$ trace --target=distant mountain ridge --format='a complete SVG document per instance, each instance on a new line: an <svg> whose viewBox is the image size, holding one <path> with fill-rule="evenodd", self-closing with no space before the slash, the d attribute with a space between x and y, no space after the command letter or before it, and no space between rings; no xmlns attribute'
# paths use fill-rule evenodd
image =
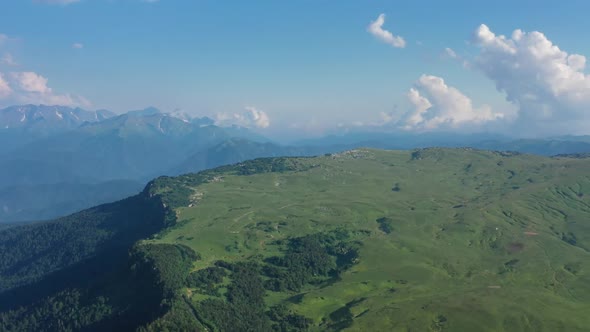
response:
<svg viewBox="0 0 590 332"><path fill-rule="evenodd" d="M165 113L155 108L148 108L117 115L105 112L91 112L66 107L25 105L11 107L1 110L0 125L0 183L1 205L0 222L42 219L71 213L96 204L123 198L135 192L137 186L128 183L144 184L151 178L166 174L175 169L189 157L201 151L205 151L233 138L251 142L268 142L266 138L241 127L216 127L212 119L193 117L177 112ZM219 157L211 156L206 163L196 164L189 171L198 171L206 167L212 167L234 162L237 158L221 153ZM240 155L239 160L256 157L258 153L253 151L254 155L246 152ZM112 195L100 194L99 189L108 190ZM18 194L11 198L10 192ZM83 195L85 188L90 191Z"/></svg>
<svg viewBox="0 0 590 332"><path fill-rule="evenodd" d="M115 114L106 110L89 111L79 108L74 108L63 106L31 105L24 105L20 106L12 106L0 110L0 129L7 129L42 130L52 132L57 130L72 129L88 122L99 122L114 116Z"/></svg>
<svg viewBox="0 0 590 332"><path fill-rule="evenodd" d="M590 153L590 137L566 136L547 139L513 139L493 134L475 134L465 135L440 132L419 134L403 132L354 132L297 142L291 145L278 144L255 132L239 126L220 127L209 117L194 117L181 111L163 112L153 107L117 114L107 111L86 111L82 109L59 106L24 105L8 107L0 110L0 192L4 196L0 222L42 219L70 213L106 201L105 197L115 200L123 198L134 192L134 187L124 183L144 183L150 179L163 175L177 175L262 157L297 156L312 156L364 147L403 150L435 146L444 147L471 147L489 150L516 151L541 155L577 154ZM78 196L82 188L92 188L82 201ZM107 188L113 195L101 195L96 188ZM32 193L39 187L46 198ZM8 199L12 190L19 193L14 199ZM54 200L52 196L59 196L59 204Z"/></svg>
<svg viewBox="0 0 590 332"><path fill-rule="evenodd" d="M30 132L35 132L52 133L75 129L81 126L85 126L102 122L108 119L124 116L136 119L148 116L157 116L176 119L186 123L196 124L201 126L214 125L214 120L207 117L195 117L185 112L179 111L167 112L163 112L156 108L150 107L143 109L130 111L125 113L119 114L106 110L100 110L90 111L80 108L74 108L65 106L53 105L16 105L0 109L0 132L7 130L11 131L18 130L22 130Z"/></svg>

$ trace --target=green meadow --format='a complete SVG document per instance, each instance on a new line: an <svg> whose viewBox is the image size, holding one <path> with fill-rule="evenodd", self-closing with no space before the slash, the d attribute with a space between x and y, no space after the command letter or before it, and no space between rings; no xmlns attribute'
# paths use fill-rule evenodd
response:
<svg viewBox="0 0 590 332"><path fill-rule="evenodd" d="M389 151L362 149L312 158L286 159L293 167L285 171L242 175L232 170L218 172L203 183L188 187L190 205L176 208L177 224L149 242L187 245L202 257L192 267L193 274L224 262L235 264L246 261L269 267L272 257L285 257L289 240L315 234L342 234L343 241L358 246L358 255L336 275L314 275L301 288L264 290L265 309L280 306L308 321L300 328L314 331L335 330L358 331L588 331L590 323L590 159L554 158L466 149L431 149L412 151ZM198 309L203 300L224 300L233 276L229 273L208 286L209 292L199 287L188 287L183 291L191 306ZM221 327L210 319L200 322L212 329ZM269 280L268 274L260 273L260 281ZM297 330L292 325L283 330ZM283 264L285 271L294 270Z"/></svg>

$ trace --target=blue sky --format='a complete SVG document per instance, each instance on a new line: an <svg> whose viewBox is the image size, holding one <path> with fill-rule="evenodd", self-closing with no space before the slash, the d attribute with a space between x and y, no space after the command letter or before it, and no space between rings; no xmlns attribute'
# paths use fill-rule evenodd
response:
<svg viewBox="0 0 590 332"><path fill-rule="evenodd" d="M525 79L541 66L528 68L516 86L506 80L506 68L499 64L508 54L500 54L480 35L479 46L473 39L474 32L484 23L494 35L510 36L516 28L528 33L538 31L567 54L590 55L590 44L585 32L590 30L587 15L590 5L587 1L543 1L495 1L484 4L474 1L203 1L79 0L65 5L58 0L5 0L1 6L0 35L1 73L11 92L0 97L0 106L21 102L73 104L92 109L104 108L119 112L153 106L169 111L180 109L194 115L206 115L266 131L303 130L315 133L339 126L384 126L406 130L471 130L521 131L531 121L538 123L529 134L586 133L586 124L571 128L569 120L578 123L587 116L581 110L587 99L575 97L587 92L550 81L561 76L550 72L538 86ZM386 14L382 28L404 39L405 47L396 47L367 30L380 14ZM519 57L508 58L515 63L528 63L523 43ZM575 67L573 80L585 75L584 68ZM442 96L436 95L436 86L451 89ZM425 111L420 108L424 97L431 106ZM413 87L421 99L407 97ZM24 81L41 85L22 87ZM268 121L256 121L260 116L262 111ZM556 119L563 120L563 125L554 126Z"/></svg>

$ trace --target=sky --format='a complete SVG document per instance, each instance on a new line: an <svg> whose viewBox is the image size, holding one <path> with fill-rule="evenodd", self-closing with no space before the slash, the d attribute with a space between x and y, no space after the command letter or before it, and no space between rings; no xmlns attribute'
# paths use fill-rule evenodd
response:
<svg viewBox="0 0 590 332"><path fill-rule="evenodd" d="M567 134L590 134L590 78L587 74L585 56L590 54L590 21L586 18L590 5L588 1L497 1L484 3L476 1L393 1L303 0L299 1L149 0L3 0L0 9L0 107L24 103L76 106L91 110L108 109L117 113L154 106L164 111L181 111L196 116L211 116L221 125L238 124L271 136L298 134L318 135L341 130L496 132L516 136L534 137Z"/></svg>

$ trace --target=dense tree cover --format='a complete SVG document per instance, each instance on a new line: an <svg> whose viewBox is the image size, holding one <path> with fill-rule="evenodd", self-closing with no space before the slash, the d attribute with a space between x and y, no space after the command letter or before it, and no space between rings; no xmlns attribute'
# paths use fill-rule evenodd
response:
<svg viewBox="0 0 590 332"><path fill-rule="evenodd" d="M284 305L278 305L268 309L265 305L264 298L267 291L300 291L305 284L318 283L337 277L339 273L348 268L358 260L359 243L348 241L349 235L345 232L335 232L327 234L315 234L291 239L287 241L284 255L270 258L263 262L246 262L230 263L222 261L215 262L216 266L194 272L189 275L188 282L191 287L214 289L215 285L221 283L226 275L225 270L230 272L229 277L231 281L223 298L219 298L218 293L208 293L214 297L194 304L195 313L203 325L213 331L275 331L290 332L307 330L311 324L311 320L290 310Z"/></svg>
<svg viewBox="0 0 590 332"><path fill-rule="evenodd" d="M144 304L135 304L136 307L144 307L142 318L136 319L138 327L141 323L150 322L142 325L146 331L170 331L193 330L195 326L199 326L191 307L186 302L181 291L194 261L199 260L200 256L187 246L176 244L166 244L147 243L135 245L130 254L130 267L132 278L135 283L134 287L140 290L136 296ZM137 312L136 308L132 309Z"/></svg>
<svg viewBox="0 0 590 332"><path fill-rule="evenodd" d="M232 264L224 262L217 262L218 268L222 266L231 272L231 282L225 295L225 299L209 299L195 304L195 313L207 328L214 331L277 331L286 332L305 331L311 324L310 320L289 310L283 305L276 306L267 310L264 300L265 290L263 286L263 278L260 264L252 262L241 262Z"/></svg>
<svg viewBox="0 0 590 332"><path fill-rule="evenodd" d="M267 314L273 322L272 327L273 331L285 332L289 332L306 331L312 323L312 320L301 315L297 314L290 310L283 304L278 305L273 307L267 312Z"/></svg>
<svg viewBox="0 0 590 332"><path fill-rule="evenodd" d="M227 276L226 270L220 267L214 266L203 269L195 271L189 274L186 281L188 287L194 288L198 288L200 292L210 295L217 296L218 292L216 285L222 282L223 278Z"/></svg>
<svg viewBox="0 0 590 332"><path fill-rule="evenodd" d="M384 233L389 234L393 231L393 221L391 218L385 217L383 217L376 220L379 224L379 229L384 232Z"/></svg>
<svg viewBox="0 0 590 332"><path fill-rule="evenodd" d="M270 319L265 313L265 306L264 299L265 291L262 278L260 274L260 268L258 264L250 262L241 262L233 264L219 264L228 268L231 272L231 282L228 288L225 296L226 300L218 299L211 299L200 302L196 306L196 311L202 321L216 331L271 331L271 326Z"/></svg>
<svg viewBox="0 0 590 332"><path fill-rule="evenodd" d="M3 254L0 258L0 330L7 331L129 330L155 319L171 307L170 301L166 302L178 285L182 286L190 265L184 262L196 260L196 254L186 247L145 245L132 247L138 240L149 237L164 227L165 215L170 212L164 208L159 196L150 196L143 194L118 202L104 205L53 221L41 223L32 223L0 230L0 249Z"/></svg>
<svg viewBox="0 0 590 332"><path fill-rule="evenodd" d="M183 181L183 177L179 177L175 178L171 177L163 176L152 181L146 186L145 193L151 196L158 195L167 209L171 212L174 207L185 206L190 205L190 197L193 192L188 185L187 180ZM195 175L195 184L197 185L205 181L204 176ZM171 219L166 221L168 226L173 225L175 219ZM185 176L184 178L189 178Z"/></svg>
<svg viewBox="0 0 590 332"><path fill-rule="evenodd" d="M248 175L255 174L276 172L280 173L288 171L300 171L305 170L310 168L307 166L301 165L298 161L294 159L284 158L261 158L244 162L237 165L236 171L238 175Z"/></svg>
<svg viewBox="0 0 590 332"><path fill-rule="evenodd" d="M141 326L136 330L139 332L165 332L188 331L207 331L207 329L197 318L193 308L185 297L172 302L171 306L165 314L159 318L143 326Z"/></svg>
<svg viewBox="0 0 590 332"><path fill-rule="evenodd" d="M63 282L65 290L39 299L35 304L21 307L14 306L9 310L0 313L0 330L13 331L31 330L38 331L66 331L85 330L92 331L115 330L132 330L153 321L157 322L156 326L163 326L183 324L192 313L186 311L186 306L178 306L180 295L178 291L182 286L192 263L198 257L190 248L179 245L157 244L142 244L134 247L129 254L118 259L110 253L99 256L82 265L34 286L30 291L41 291L53 282ZM15 292L12 296L29 295L25 292ZM79 280L82 274L87 281Z"/></svg>
<svg viewBox="0 0 590 332"><path fill-rule="evenodd" d="M577 244L577 240L576 235L571 232L567 232L569 233L562 233L561 237L563 241L567 243L575 246Z"/></svg>
<svg viewBox="0 0 590 332"><path fill-rule="evenodd" d="M0 330L5 331L73 331L82 329L91 326L100 320L112 315L112 308L105 297L98 297L93 301L83 294L78 290L67 290L51 296L42 302L37 306L31 308L21 307L15 310L0 314Z"/></svg>
<svg viewBox="0 0 590 332"><path fill-rule="evenodd" d="M348 303L344 306L336 310L329 314L329 319L322 323L322 329L330 331L340 331L346 328L351 326L353 322L353 315L350 309L366 300L366 298L359 298Z"/></svg>
<svg viewBox="0 0 590 332"><path fill-rule="evenodd" d="M247 175L269 173L280 173L290 171L304 171L310 169L312 166L302 162L306 157L293 158L285 157L279 157L275 158L259 158L246 161L232 165L222 166L206 172L229 173L233 173L239 175Z"/></svg>
<svg viewBox="0 0 590 332"><path fill-rule="evenodd" d="M272 257L266 260L269 264L264 267L263 272L269 279L265 283L266 288L273 291L299 291L305 284L325 280L326 276L337 277L339 273L345 270L355 263L358 258L358 243L343 241L348 235L341 233L317 234L291 239L288 244L284 257Z"/></svg>
<svg viewBox="0 0 590 332"><path fill-rule="evenodd" d="M157 199L148 199L142 196L137 196L114 203L104 205L77 213L54 221L28 224L18 227L13 227L0 231L0 251L3 255L0 259L0 293L4 291L36 281L48 274L68 267L89 258L93 257L106 250L118 250L125 251L136 241L156 232L164 226L162 223L163 213L160 203Z"/></svg>
<svg viewBox="0 0 590 332"><path fill-rule="evenodd" d="M336 268L336 263L335 258L330 255L327 248L322 244L322 235L311 235L309 236L293 239L289 243L287 252L284 257L272 257L266 261L271 264L264 269L265 275L271 278L264 284L269 290L278 291L290 290L291 291L299 291L301 287L317 277L325 277Z"/></svg>
<svg viewBox="0 0 590 332"><path fill-rule="evenodd" d="M170 299L176 295L176 291L183 287L185 283L186 277L188 275L194 261L200 259L200 256L187 246L178 244L153 244L149 243L136 245L131 253L131 260L132 264L131 268L138 276L149 277L150 281L156 286L161 293L163 299Z"/></svg>

